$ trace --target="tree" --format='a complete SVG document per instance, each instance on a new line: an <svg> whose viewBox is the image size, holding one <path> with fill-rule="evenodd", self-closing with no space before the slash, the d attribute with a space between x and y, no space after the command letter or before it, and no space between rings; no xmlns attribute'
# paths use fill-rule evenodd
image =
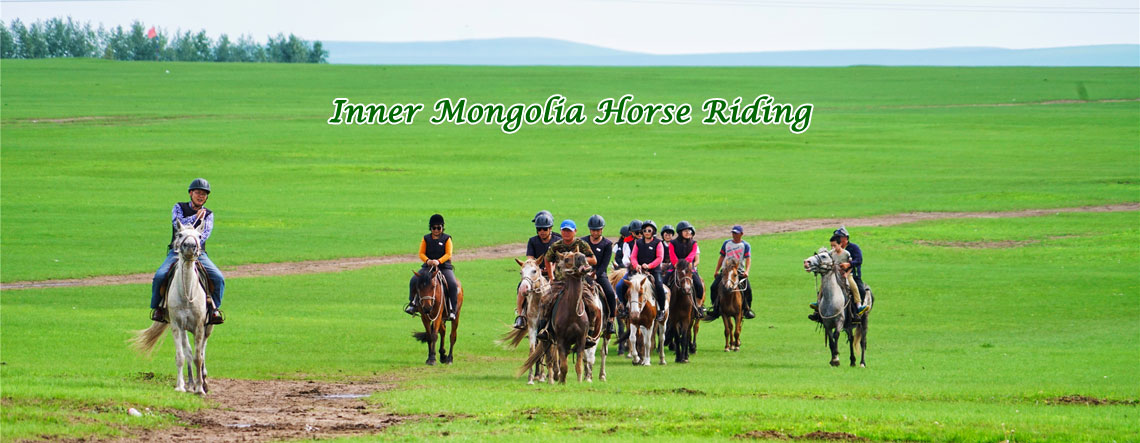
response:
<svg viewBox="0 0 1140 443"><path fill-rule="evenodd" d="M328 51L323 50L322 43L319 41L314 41L313 44L312 49L309 53L308 63L327 63Z"/></svg>
<svg viewBox="0 0 1140 443"><path fill-rule="evenodd" d="M4 25L2 21L0 21L0 58L8 59L16 57L16 47L14 39L14 34L9 31Z"/></svg>

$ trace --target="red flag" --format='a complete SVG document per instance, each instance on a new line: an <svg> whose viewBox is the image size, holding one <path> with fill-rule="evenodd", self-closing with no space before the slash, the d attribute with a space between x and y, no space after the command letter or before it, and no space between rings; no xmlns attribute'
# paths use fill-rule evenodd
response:
<svg viewBox="0 0 1140 443"><path fill-rule="evenodd" d="M147 34L147 38L150 39L156 38L157 34L155 28L152 26L148 32Z"/></svg>

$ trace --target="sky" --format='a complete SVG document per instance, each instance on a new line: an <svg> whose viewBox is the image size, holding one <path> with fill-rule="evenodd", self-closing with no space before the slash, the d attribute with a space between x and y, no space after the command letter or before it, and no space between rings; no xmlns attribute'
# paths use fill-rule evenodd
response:
<svg viewBox="0 0 1140 443"><path fill-rule="evenodd" d="M552 38L622 50L656 54L680 54L831 49L915 49L953 47L999 47L1015 49L1104 44L1140 44L1140 5L1137 1L1093 0L1074 2L1070 0L637 0L530 1L412 1L288 0L106 1L102 0L28 1L0 0L0 18L7 24L17 18L27 23L54 17L70 17L81 22L125 27L135 20L167 31L204 29L211 36L249 34L262 43L270 35L293 33L306 40L407 42L522 37Z"/></svg>

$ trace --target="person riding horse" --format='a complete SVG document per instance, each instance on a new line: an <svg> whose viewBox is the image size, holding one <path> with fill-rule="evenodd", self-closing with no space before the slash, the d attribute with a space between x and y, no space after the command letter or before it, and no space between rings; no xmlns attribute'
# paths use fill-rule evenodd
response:
<svg viewBox="0 0 1140 443"><path fill-rule="evenodd" d="M561 239L561 235L550 232L553 225L553 217L551 213L545 209L536 214L532 220L536 230L536 235L530 238L527 243L526 256L526 260L535 260L544 257L550 246ZM513 327L516 329L524 329L527 327L523 306L525 298L522 294L518 294L516 300L516 318Z"/></svg>
<svg viewBox="0 0 1140 443"><path fill-rule="evenodd" d="M575 239L576 225L572 220L566 219L560 225L561 234L560 240L549 247L545 256L545 263L546 271L551 282L550 287L550 294L555 295L552 299L557 301L557 296L563 289L565 277L561 268L554 265L559 261L560 254L571 252L582 253L586 258L586 262L591 266L596 266L598 262L590 246L581 239ZM538 332L538 338L545 340L549 339L548 327L550 314L554 304L552 301L545 308L537 326ZM601 315L600 311L597 315Z"/></svg>
<svg viewBox="0 0 1140 443"><path fill-rule="evenodd" d="M663 276L661 270L661 265L664 260L662 242L654 236L657 228L653 221L648 220L640 224L641 238L635 241L630 256L630 270L617 285L616 291L623 300L625 299L624 292L628 290L629 281L633 274L639 271L647 273L653 276L655 298L659 306L665 306L665 294ZM655 319L659 322L664 321L667 311L662 310Z"/></svg>
<svg viewBox="0 0 1140 443"><path fill-rule="evenodd" d="M410 292L409 297L409 302L403 311L413 316L417 314L416 291L418 280L429 278L431 274L430 269L435 266L445 277L447 284L445 292L448 304L447 321L455 320L455 308L457 304L457 295L458 285L455 278L451 260L453 248L453 243L450 235L444 233L445 224L444 217L440 214L433 214L429 219L429 225L430 233L423 236L419 250L419 256L423 263L421 270L412 277L409 283Z"/></svg>
<svg viewBox="0 0 1140 443"><path fill-rule="evenodd" d="M616 312L616 299L615 292L609 280L607 269L611 259L612 249L612 242L601 235L605 226L605 221L602 216L595 214L588 219L588 227L590 234L586 241L587 245L592 249L597 263L593 265L595 281L600 285L604 293L605 321L605 333L610 334L614 333L613 319Z"/></svg>
<svg viewBox="0 0 1140 443"><path fill-rule="evenodd" d="M849 234L845 227L841 227L834 231L830 240L833 250L831 254L833 261L846 271L846 275L849 281L854 284L855 288L849 288L856 302L856 316L862 316L870 307L863 302L866 298L865 288L861 276L861 267L863 260L862 252L858 245L849 242ZM819 322L821 318L818 311L819 300L817 295L817 301L809 305L814 311L808 318L813 321Z"/></svg>
<svg viewBox="0 0 1140 443"><path fill-rule="evenodd" d="M623 262L624 253L621 247L631 238L629 226L625 225L620 228L618 241L612 244L613 254L613 265L615 270L625 268L626 266Z"/></svg>
<svg viewBox="0 0 1140 443"><path fill-rule="evenodd" d="M174 250L172 245L176 238L180 224L190 225L196 227L204 226L201 236L201 251L197 259L203 266L212 285L210 297L211 306L207 306L208 316L207 324L222 324L224 319L219 309L224 292L225 283L223 275L215 264L208 257L205 246L214 226L213 212L204 206L211 192L209 183L203 178L195 178L188 187L189 201L175 203L172 210L172 235L166 258L155 274L152 283L151 320L164 323L168 321L165 308L162 304L163 299L160 294L160 290L167 281L171 266L178 260L178 252Z"/></svg>
<svg viewBox="0 0 1140 443"><path fill-rule="evenodd" d="M741 279L746 279L750 273L751 259L749 242L743 241L743 226L735 225L731 230L732 239L724 242L720 250L720 256L716 265L714 281L711 286L710 298L713 309L706 320L713 320L720 316L717 303L722 275L721 268L726 258L734 259L738 265L737 269ZM748 319L753 319L755 315L750 308L752 300L752 289L749 281L745 280L745 286L742 291L744 297L743 316Z"/></svg>
<svg viewBox="0 0 1140 443"><path fill-rule="evenodd" d="M670 260L670 255L672 247L671 243L675 236L676 232L671 225L664 225L661 230L661 235L663 254L664 260L662 264L662 271L663 275L671 274L674 266Z"/></svg>
<svg viewBox="0 0 1140 443"><path fill-rule="evenodd" d="M692 271L694 287L694 301L702 300L704 296L704 289L703 282L697 270L700 253L698 243L695 239L695 229L688 221L682 220L677 225L677 231L681 234L678 238L671 240L668 258L674 269L680 261L688 262ZM704 316L704 306L696 306L699 316ZM672 281L673 275L672 269L666 277L667 283Z"/></svg>

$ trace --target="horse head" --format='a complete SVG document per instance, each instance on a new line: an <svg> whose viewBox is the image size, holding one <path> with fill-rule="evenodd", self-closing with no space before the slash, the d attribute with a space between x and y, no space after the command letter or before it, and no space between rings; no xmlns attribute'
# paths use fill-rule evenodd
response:
<svg viewBox="0 0 1140 443"><path fill-rule="evenodd" d="M829 252L827 248L821 247L815 254L807 258L803 261L805 271L821 274L825 274L833 269L833 263Z"/></svg>
<svg viewBox="0 0 1140 443"><path fill-rule="evenodd" d="M690 263L684 260L680 260L676 267L674 277L674 286L681 290L684 293L689 294L693 294L693 271Z"/></svg>
<svg viewBox="0 0 1140 443"><path fill-rule="evenodd" d="M642 309L645 304L655 302L651 295L653 288L651 283L647 274L636 272L629 278L628 307L631 318L635 318L639 316Z"/></svg>
<svg viewBox="0 0 1140 443"><path fill-rule="evenodd" d="M205 224L203 223L200 227L196 228L192 225L188 225L178 222L179 226L178 232L172 245L172 249L178 252L184 261L192 261L196 260L202 249L201 236L204 230Z"/></svg>
<svg viewBox="0 0 1140 443"><path fill-rule="evenodd" d="M733 291L738 289L737 287L739 283L739 261L730 257L724 262L722 270L722 277L721 282L725 289L729 291Z"/></svg>
<svg viewBox="0 0 1140 443"><path fill-rule="evenodd" d="M590 268L584 254L572 251L572 252L559 253L560 258L557 266L561 269L562 275L569 276L582 276L589 272Z"/></svg>
<svg viewBox="0 0 1140 443"><path fill-rule="evenodd" d="M524 262L516 260L520 267L520 277L519 294L526 294L541 287L540 281L543 277L537 260L533 259L529 259Z"/></svg>

